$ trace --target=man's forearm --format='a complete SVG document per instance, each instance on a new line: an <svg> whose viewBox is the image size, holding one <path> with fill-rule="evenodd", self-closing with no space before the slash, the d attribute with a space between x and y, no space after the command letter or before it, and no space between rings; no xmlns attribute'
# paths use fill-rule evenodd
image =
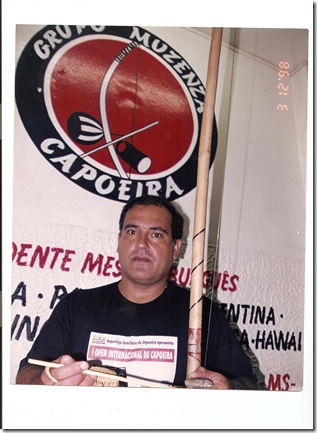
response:
<svg viewBox="0 0 317 433"><path fill-rule="evenodd" d="M44 367L32 365L28 365L24 367L23 367L18 371L16 379L16 384L32 384L43 385L42 381L41 380L41 375Z"/></svg>

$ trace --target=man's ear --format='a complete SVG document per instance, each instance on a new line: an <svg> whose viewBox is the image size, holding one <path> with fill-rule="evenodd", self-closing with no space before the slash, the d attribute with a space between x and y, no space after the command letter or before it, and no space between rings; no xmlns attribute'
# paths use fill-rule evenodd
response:
<svg viewBox="0 0 317 433"><path fill-rule="evenodd" d="M182 241L180 239L176 239L175 241L174 239L173 252L173 260L176 260L179 256L181 249L182 245Z"/></svg>
<svg viewBox="0 0 317 433"><path fill-rule="evenodd" d="M121 235L120 231L118 234L117 243L117 247L116 251L118 254L119 250L118 252L119 245L119 242Z"/></svg>

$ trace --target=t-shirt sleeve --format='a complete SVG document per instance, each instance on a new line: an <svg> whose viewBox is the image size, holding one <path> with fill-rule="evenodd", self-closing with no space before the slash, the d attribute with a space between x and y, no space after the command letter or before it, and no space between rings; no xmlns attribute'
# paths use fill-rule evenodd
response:
<svg viewBox="0 0 317 433"><path fill-rule="evenodd" d="M249 357L244 351L237 337L225 316L216 303L213 303L212 308L209 336L209 342L207 350L207 361L206 368L223 374L228 378L234 388L242 388L251 388L257 384L257 379L253 371L251 361Z"/></svg>
<svg viewBox="0 0 317 433"><path fill-rule="evenodd" d="M72 322L70 319L70 312L73 296L73 292L61 299L52 312L51 315L42 327L39 334L33 344L30 350L24 359L21 360L19 368L21 368L28 365L28 359L31 358L48 361L52 361L58 358L59 356L70 353L70 343L72 331Z"/></svg>

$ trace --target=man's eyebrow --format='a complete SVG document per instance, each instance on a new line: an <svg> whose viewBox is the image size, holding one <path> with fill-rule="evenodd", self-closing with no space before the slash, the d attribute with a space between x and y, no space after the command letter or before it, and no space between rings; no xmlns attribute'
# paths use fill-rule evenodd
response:
<svg viewBox="0 0 317 433"><path fill-rule="evenodd" d="M161 226L151 226L147 228L150 230L160 231L168 235L169 235L169 232ZM124 225L123 229L136 228L140 227L140 225L131 223L127 223L129 224Z"/></svg>
<svg viewBox="0 0 317 433"><path fill-rule="evenodd" d="M169 235L169 232L167 230L160 226L152 226L154 227L149 227L150 230L160 231L168 235Z"/></svg>
<svg viewBox="0 0 317 433"><path fill-rule="evenodd" d="M134 228L139 226L136 224L128 223L130 224L125 224L123 227L123 229L130 228Z"/></svg>

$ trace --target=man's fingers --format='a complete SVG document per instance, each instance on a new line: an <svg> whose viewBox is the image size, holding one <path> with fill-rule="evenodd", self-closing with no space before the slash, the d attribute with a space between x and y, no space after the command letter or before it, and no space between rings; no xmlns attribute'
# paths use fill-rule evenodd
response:
<svg viewBox="0 0 317 433"><path fill-rule="evenodd" d="M95 379L88 375L82 373L78 373L60 380L54 385L59 386L91 386L95 383Z"/></svg>
<svg viewBox="0 0 317 433"><path fill-rule="evenodd" d="M209 379L212 383L212 388L215 389L230 389L229 382L227 378L223 375L217 372L212 371L208 370L203 367L199 366L191 375L191 379L203 380L207 380ZM202 383L197 382L199 383L196 383L195 387L202 387L204 388L206 386L198 386L204 384ZM209 386L206 383L207 387Z"/></svg>
<svg viewBox="0 0 317 433"><path fill-rule="evenodd" d="M62 355L57 359L53 362L56 362L63 365L67 365L74 364L76 361L69 355Z"/></svg>
<svg viewBox="0 0 317 433"><path fill-rule="evenodd" d="M207 378L189 378L185 380L185 382L186 388L193 389L212 389L214 384L213 385L213 381Z"/></svg>
<svg viewBox="0 0 317 433"><path fill-rule="evenodd" d="M57 383L57 380L53 376L50 371L50 369L47 365L47 367L45 367L45 372L49 380L50 379L53 383Z"/></svg>
<svg viewBox="0 0 317 433"><path fill-rule="evenodd" d="M52 367L47 367L43 370L41 378L44 385L55 385L60 386L65 385L74 386L81 385L90 386L94 384L96 380L95 377L92 377L83 373L83 371L88 370L89 366L88 362L84 361L76 361L71 357L67 355L63 355L54 361L56 363L60 365L56 368Z"/></svg>
<svg viewBox="0 0 317 433"><path fill-rule="evenodd" d="M62 367L55 369L57 371L54 371L53 375L54 377L58 382L68 380L73 384L78 384L75 382L82 381L84 378L83 371L88 369L89 367L88 363L84 361L79 361L75 362L70 363L72 364L67 364Z"/></svg>

